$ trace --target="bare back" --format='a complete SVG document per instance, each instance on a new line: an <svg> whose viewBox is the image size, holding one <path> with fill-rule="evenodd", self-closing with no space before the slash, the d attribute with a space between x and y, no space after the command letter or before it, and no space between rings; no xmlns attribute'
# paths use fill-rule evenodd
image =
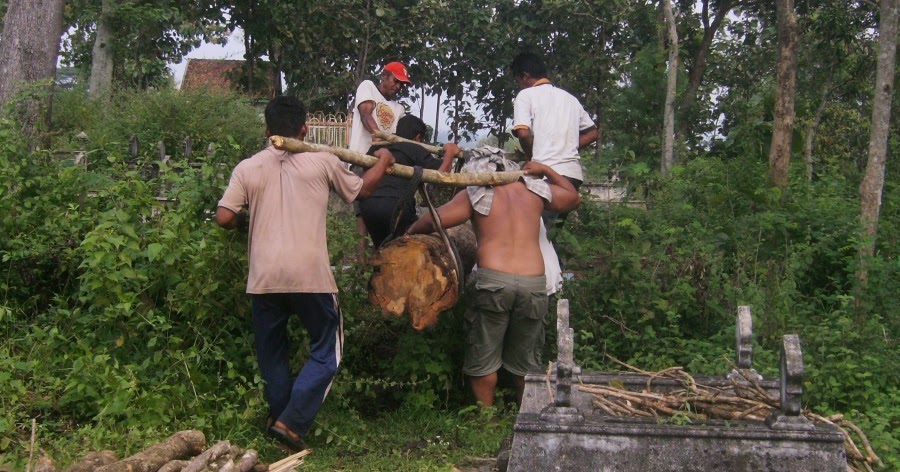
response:
<svg viewBox="0 0 900 472"><path fill-rule="evenodd" d="M543 257L539 245L540 222L545 200L527 189L522 181L510 184L493 187L493 199L489 216L474 213L472 220L478 245L477 256L478 267L519 275L544 275Z"/></svg>

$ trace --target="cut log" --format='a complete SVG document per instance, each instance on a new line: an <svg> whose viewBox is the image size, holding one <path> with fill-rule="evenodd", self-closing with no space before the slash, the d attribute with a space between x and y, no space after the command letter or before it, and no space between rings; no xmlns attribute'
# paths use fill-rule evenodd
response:
<svg viewBox="0 0 900 472"><path fill-rule="evenodd" d="M382 308L383 315L399 317L409 313L412 326L420 331L437 323L439 314L455 305L461 292L460 279L455 273L454 256L448 252L440 237L436 234L426 235L405 235L391 241L380 249L372 259L373 273L369 283L369 301ZM467 223L447 231L449 239L454 243L460 256L463 274L469 274L474 264L477 247L471 225Z"/></svg>
<svg viewBox="0 0 900 472"><path fill-rule="evenodd" d="M523 171L489 172L479 173L446 173L424 168L422 178L423 182L441 185L458 187L477 186L489 186L500 185L515 182L527 173ZM374 166L378 159L374 157L351 151L347 149L315 144L278 136L269 137L275 148L291 152L328 152L334 154L342 161L368 168ZM398 164L394 164L386 171L391 175L408 179L413 176L414 168Z"/></svg>
<svg viewBox="0 0 900 472"><path fill-rule="evenodd" d="M107 451L93 452L86 455L82 460L68 468L65 472L91 472L102 466L118 461L118 456L113 451L105 450Z"/></svg>
<svg viewBox="0 0 900 472"><path fill-rule="evenodd" d="M220 457L226 454L231 450L231 443L227 441L221 441L195 457L189 460L187 465L182 470L182 472L199 472Z"/></svg>
<svg viewBox="0 0 900 472"><path fill-rule="evenodd" d="M235 459L235 463L234 472L250 472L258 464L259 460L257 451L253 450L247 450L241 457Z"/></svg>
<svg viewBox="0 0 900 472"><path fill-rule="evenodd" d="M174 460L167 463L157 471L160 472L181 472L186 465L187 465L188 461L184 460Z"/></svg>
<svg viewBox="0 0 900 472"><path fill-rule="evenodd" d="M205 437L202 432L194 430L188 430L175 433L164 441L120 461L97 468L96 472L156 472L162 467L173 460L195 456L204 450L206 442Z"/></svg>

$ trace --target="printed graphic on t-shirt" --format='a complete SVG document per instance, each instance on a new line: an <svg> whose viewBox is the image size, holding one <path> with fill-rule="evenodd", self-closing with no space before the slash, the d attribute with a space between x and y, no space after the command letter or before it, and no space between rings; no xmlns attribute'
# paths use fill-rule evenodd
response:
<svg viewBox="0 0 900 472"><path fill-rule="evenodd" d="M394 121L394 112L388 104L381 102L376 105L375 114L378 121L379 126L383 129L389 129Z"/></svg>

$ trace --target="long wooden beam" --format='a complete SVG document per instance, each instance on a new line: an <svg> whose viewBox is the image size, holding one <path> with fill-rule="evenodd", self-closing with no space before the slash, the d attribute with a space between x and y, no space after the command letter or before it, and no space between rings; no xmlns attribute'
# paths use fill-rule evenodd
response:
<svg viewBox="0 0 900 472"><path fill-rule="evenodd" d="M439 185L455 187L502 185L515 182L525 175L525 171L486 172L482 173L448 173L425 169L422 178L423 182ZM341 161L367 168L374 166L378 159L374 157L352 151L348 149L310 143L280 136L273 136L269 139L276 149L297 153L308 152L328 152L337 156ZM386 170L389 174L408 179L412 178L414 171L412 167L398 164L394 164Z"/></svg>

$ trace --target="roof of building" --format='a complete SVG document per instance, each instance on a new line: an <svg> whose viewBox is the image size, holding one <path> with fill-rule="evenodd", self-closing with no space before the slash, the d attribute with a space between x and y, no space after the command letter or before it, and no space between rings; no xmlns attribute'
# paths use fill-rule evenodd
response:
<svg viewBox="0 0 900 472"><path fill-rule="evenodd" d="M242 74L241 69L246 61L240 60L218 59L188 59L180 90L194 90L204 88L213 92L229 93L240 92L241 88L236 81ZM270 77L263 88L254 91L254 96L271 96L273 91L272 80Z"/></svg>

